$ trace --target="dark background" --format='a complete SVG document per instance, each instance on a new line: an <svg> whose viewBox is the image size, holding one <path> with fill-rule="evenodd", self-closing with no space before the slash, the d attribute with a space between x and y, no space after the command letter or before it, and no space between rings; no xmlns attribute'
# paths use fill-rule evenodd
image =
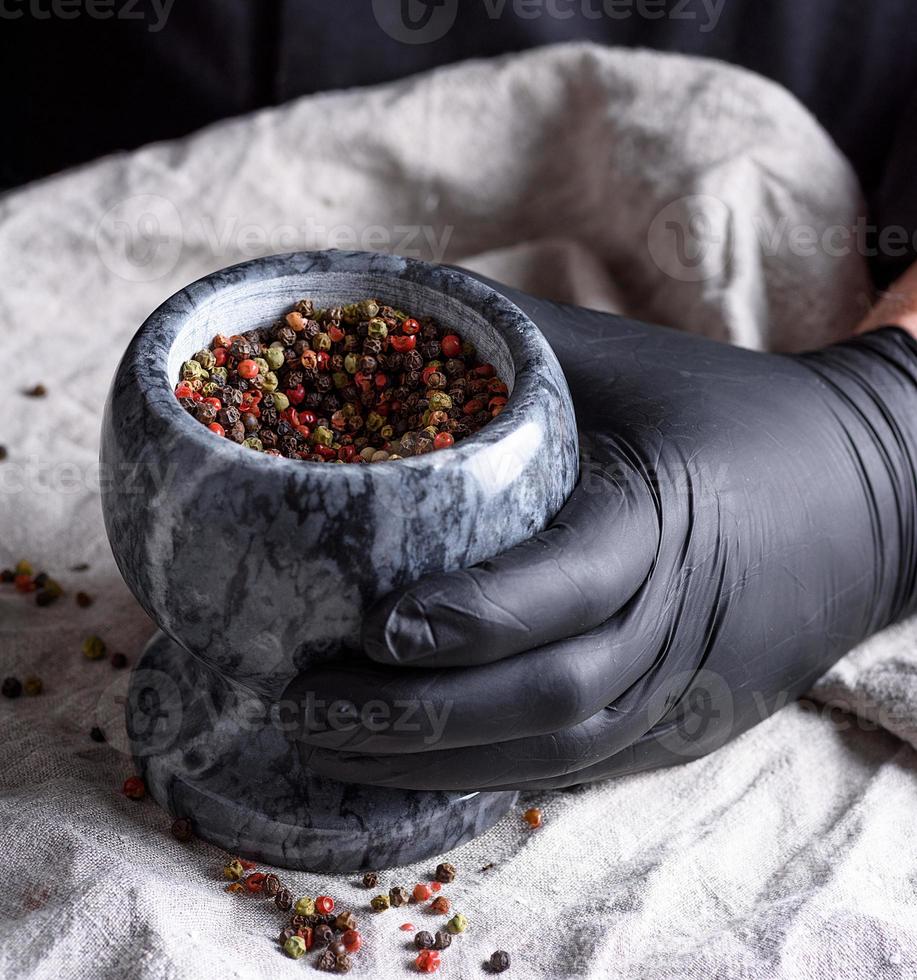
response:
<svg viewBox="0 0 917 980"><path fill-rule="evenodd" d="M0 73L7 125L0 165L0 187L11 187L106 153L188 133L212 121L316 91L384 82L468 57L494 55L565 40L586 39L609 45L642 46L721 58L765 74L792 90L814 113L853 162L866 189L875 220L917 228L917 196L909 190L917 165L913 134L917 129L917 0L726 0L713 30L701 30L710 20L700 0L654 0L651 16L643 16L636 0L632 15L622 19L586 15L602 11L602 0L554 0L575 16L526 18L515 15L510 0L499 18L489 17L487 0L461 0L453 29L431 44L404 44L381 30L370 0L175 0L161 30L153 30L160 18L150 0L109 0L120 15L102 20L89 16L81 0L66 0L80 13L65 21L53 13L55 0L0 0ZM389 0L396 11L403 0Z"/></svg>

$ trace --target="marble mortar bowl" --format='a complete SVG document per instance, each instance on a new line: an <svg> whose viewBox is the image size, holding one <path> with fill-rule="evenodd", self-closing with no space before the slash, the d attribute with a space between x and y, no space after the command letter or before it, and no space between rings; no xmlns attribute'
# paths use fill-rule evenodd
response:
<svg viewBox="0 0 917 980"><path fill-rule="evenodd" d="M499 553L544 527L572 491L578 468L578 445L572 401L560 366L542 334L520 309L493 289L461 271L398 257L360 252L323 251L288 254L250 261L209 275L172 296L149 317L132 340L118 368L106 406L102 435L103 507L108 536L121 573L141 605L170 638L209 667L260 696L278 699L291 680L311 663L340 654L359 656L361 616L377 598L425 573L471 565ZM473 342L508 384L511 393L503 414L453 448L409 459L366 465L338 465L271 458L215 436L182 409L173 393L181 364L219 333L239 333L274 322L300 298L310 297L321 307L371 296L414 314L431 315Z"/></svg>

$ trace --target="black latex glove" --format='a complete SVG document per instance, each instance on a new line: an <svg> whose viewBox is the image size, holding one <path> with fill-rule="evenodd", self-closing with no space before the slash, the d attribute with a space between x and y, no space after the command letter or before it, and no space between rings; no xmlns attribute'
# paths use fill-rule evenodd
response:
<svg viewBox="0 0 917 980"><path fill-rule="evenodd" d="M917 341L891 327L809 355L764 355L624 319L540 301L498 286L531 316L554 346L573 392L584 448L582 482L547 531L477 568L423 578L408 590L383 600L365 620L364 648L373 661L326 667L303 676L298 686L324 699L349 698L365 713L350 727L308 733L302 746L312 768L341 780L415 788L558 787L687 760L717 747L806 691L815 679L856 643L915 608L917 556Z"/></svg>

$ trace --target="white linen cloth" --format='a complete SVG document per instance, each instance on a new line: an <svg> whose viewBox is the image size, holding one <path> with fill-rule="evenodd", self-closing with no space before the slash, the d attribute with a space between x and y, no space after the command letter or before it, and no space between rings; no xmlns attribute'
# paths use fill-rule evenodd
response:
<svg viewBox="0 0 917 980"><path fill-rule="evenodd" d="M210 128L189 138L112 157L9 194L0 201L0 313L5 389L0 438L11 454L0 466L0 567L25 557L61 580L69 594L46 610L5 586L0 594L0 674L42 675L44 694L0 703L0 977L42 978L294 977L305 965L285 959L274 944L282 918L270 906L223 893L217 849L172 841L167 817L151 802L132 803L119 790L130 770L117 701L126 677L80 656L80 640L92 632L135 658L153 628L118 577L102 528L96 447L103 401L119 355L148 311L190 279L256 254L330 245L377 248L466 264L535 293L634 315L753 346L793 350L845 336L870 302L864 261L843 240L862 212L852 170L810 116L783 90L749 73L713 62L576 45L452 67L385 87L313 97ZM917 976L917 653L914 621L886 631L850 655L816 687L822 706L794 704L710 757L679 768L531 799L546 811L542 830L526 831L517 812L451 856L460 877L447 891L472 927L444 956L443 977L480 977L483 960L497 947L511 951L513 977L729 978ZM371 916L365 892L346 879L283 872L296 893L328 893L357 911L367 939L353 976L408 977L413 957L401 921L428 926L427 916L407 909ZM430 878L430 864L385 874L385 886ZM41 381L50 389L45 399L25 398L19 390ZM96 597L88 610L73 603L77 588ZM109 744L89 741L95 723L106 726Z"/></svg>

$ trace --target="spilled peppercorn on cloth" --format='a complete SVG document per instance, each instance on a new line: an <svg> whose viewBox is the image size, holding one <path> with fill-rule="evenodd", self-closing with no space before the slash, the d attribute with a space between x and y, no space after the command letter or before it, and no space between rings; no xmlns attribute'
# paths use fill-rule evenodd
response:
<svg viewBox="0 0 917 980"><path fill-rule="evenodd" d="M199 275L261 253L328 246L382 249L459 263L549 297L627 313L751 346L786 349L816 346L847 335L870 301L864 261L842 241L861 216L860 196L850 169L810 116L784 90L723 64L657 54L565 45L505 59L467 63L386 87L314 97L208 129L189 138L109 158L0 198L0 328L7 365L0 438L10 454L0 465L0 567L25 557L60 581L67 594L46 609L5 585L0 592L0 674L43 678L41 695L0 701L0 977L14 978L294 977L305 965L283 958L275 944L282 917L267 903L226 894L219 876L225 856L204 843L180 844L168 835L169 819L151 802L126 799L120 785L131 773L120 713L126 673L80 655L80 642L91 633L134 659L153 629L117 575L101 525L97 455L102 403L118 358L138 325L161 300ZM713 755L672 770L525 800L544 809L544 827L529 831L517 812L449 856L459 873L448 894L471 927L444 955L443 976L477 977L493 949L508 949L515 978L917 976L917 624L909 621L873 639L830 671L808 705L794 704ZM279 872L296 894L328 893L357 913L365 938L353 975L384 978L412 975L410 941L396 926L419 913L368 913L367 894L349 879ZM384 874L384 887L429 879L434 862ZM20 394L39 381L48 388L43 399ZM93 724L106 729L106 744L89 739ZM87 609L74 603L77 589L94 597Z"/></svg>

